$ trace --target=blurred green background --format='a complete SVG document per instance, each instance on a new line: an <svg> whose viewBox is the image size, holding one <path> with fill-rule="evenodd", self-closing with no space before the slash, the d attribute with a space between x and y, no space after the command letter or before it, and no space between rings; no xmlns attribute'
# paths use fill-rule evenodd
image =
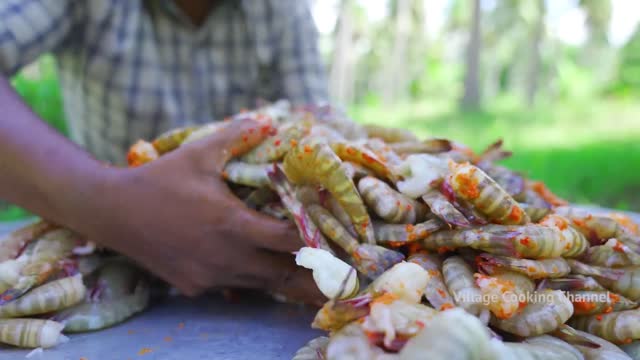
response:
<svg viewBox="0 0 640 360"><path fill-rule="evenodd" d="M640 211L640 31L637 26L640 15L630 0L309 0L319 32L322 54L327 64L330 91L334 102L345 106L356 121L411 129L422 136L441 136L465 143L479 151L500 137L514 154L505 164L547 184L558 194L574 202L589 203L626 210ZM47 55L12 79L14 86L36 112L62 132L66 130L53 59ZM5 205L0 214L0 220L20 218L26 213L16 207Z"/></svg>

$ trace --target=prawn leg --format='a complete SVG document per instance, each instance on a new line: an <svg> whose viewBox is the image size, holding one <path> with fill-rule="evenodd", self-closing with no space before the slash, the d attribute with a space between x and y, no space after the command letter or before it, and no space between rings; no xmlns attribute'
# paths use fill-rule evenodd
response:
<svg viewBox="0 0 640 360"><path fill-rule="evenodd" d="M314 248L320 248L333 253L322 233L318 230L312 219L310 218L301 202L297 199L295 191L285 175L279 167L274 165L273 169L268 174L272 186L276 191L280 197L283 204L288 211L292 215L302 239L307 246Z"/></svg>
<svg viewBox="0 0 640 360"><path fill-rule="evenodd" d="M578 291L582 290L595 291L606 291L606 289L593 278L588 276L578 275L570 275L570 276L559 278L553 278L543 279L538 285L538 290L547 289L560 290L567 291L574 290Z"/></svg>

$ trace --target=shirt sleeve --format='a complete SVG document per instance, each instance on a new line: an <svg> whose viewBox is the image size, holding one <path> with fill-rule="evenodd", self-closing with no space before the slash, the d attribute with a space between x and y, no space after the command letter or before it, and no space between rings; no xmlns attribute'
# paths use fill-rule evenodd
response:
<svg viewBox="0 0 640 360"><path fill-rule="evenodd" d="M12 76L24 66L30 63L44 53L57 50L67 39L78 19L78 8L81 2L74 0L0 0L0 74L7 76Z"/></svg>
<svg viewBox="0 0 640 360"><path fill-rule="evenodd" d="M284 96L294 104L298 105L323 103L328 100L327 81L323 61L318 48L318 33L310 10L309 1L305 0L294 0L286 3L290 5L285 9L286 13L282 17L284 23L276 55L278 68L283 87L282 91Z"/></svg>

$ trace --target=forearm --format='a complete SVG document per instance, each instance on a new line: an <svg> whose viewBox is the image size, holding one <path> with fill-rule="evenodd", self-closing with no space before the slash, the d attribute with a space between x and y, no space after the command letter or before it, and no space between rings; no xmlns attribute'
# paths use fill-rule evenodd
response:
<svg viewBox="0 0 640 360"><path fill-rule="evenodd" d="M105 168L87 153L66 139L51 128L26 106L4 78L0 75L0 152L0 198L25 208L45 218L68 226L72 215L83 212L77 208L85 202L91 201L103 175L107 174Z"/></svg>

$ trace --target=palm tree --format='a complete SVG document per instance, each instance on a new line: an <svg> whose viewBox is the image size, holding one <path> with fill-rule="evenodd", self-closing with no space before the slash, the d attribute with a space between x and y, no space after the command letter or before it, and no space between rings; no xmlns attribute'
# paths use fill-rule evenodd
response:
<svg viewBox="0 0 640 360"><path fill-rule="evenodd" d="M461 101L461 105L463 109L471 110L479 108L481 95L480 90L479 67L481 47L481 7L480 0L474 0L471 28L466 53L466 69L464 85L464 93Z"/></svg>
<svg viewBox="0 0 640 360"><path fill-rule="evenodd" d="M531 32L531 35L529 57L530 61L528 67L526 83L526 100L529 105L533 105L538 90L538 86L540 75L541 53L540 49L542 44L545 27L545 4L544 0L536 0L536 8L535 18Z"/></svg>
<svg viewBox="0 0 640 360"><path fill-rule="evenodd" d="M334 33L334 46L329 77L329 87L332 98L342 104L349 103L353 100L354 94L354 66L355 60L352 51L353 47L354 35L353 15L352 11L354 4L354 0L341 0L339 7L339 15Z"/></svg>

